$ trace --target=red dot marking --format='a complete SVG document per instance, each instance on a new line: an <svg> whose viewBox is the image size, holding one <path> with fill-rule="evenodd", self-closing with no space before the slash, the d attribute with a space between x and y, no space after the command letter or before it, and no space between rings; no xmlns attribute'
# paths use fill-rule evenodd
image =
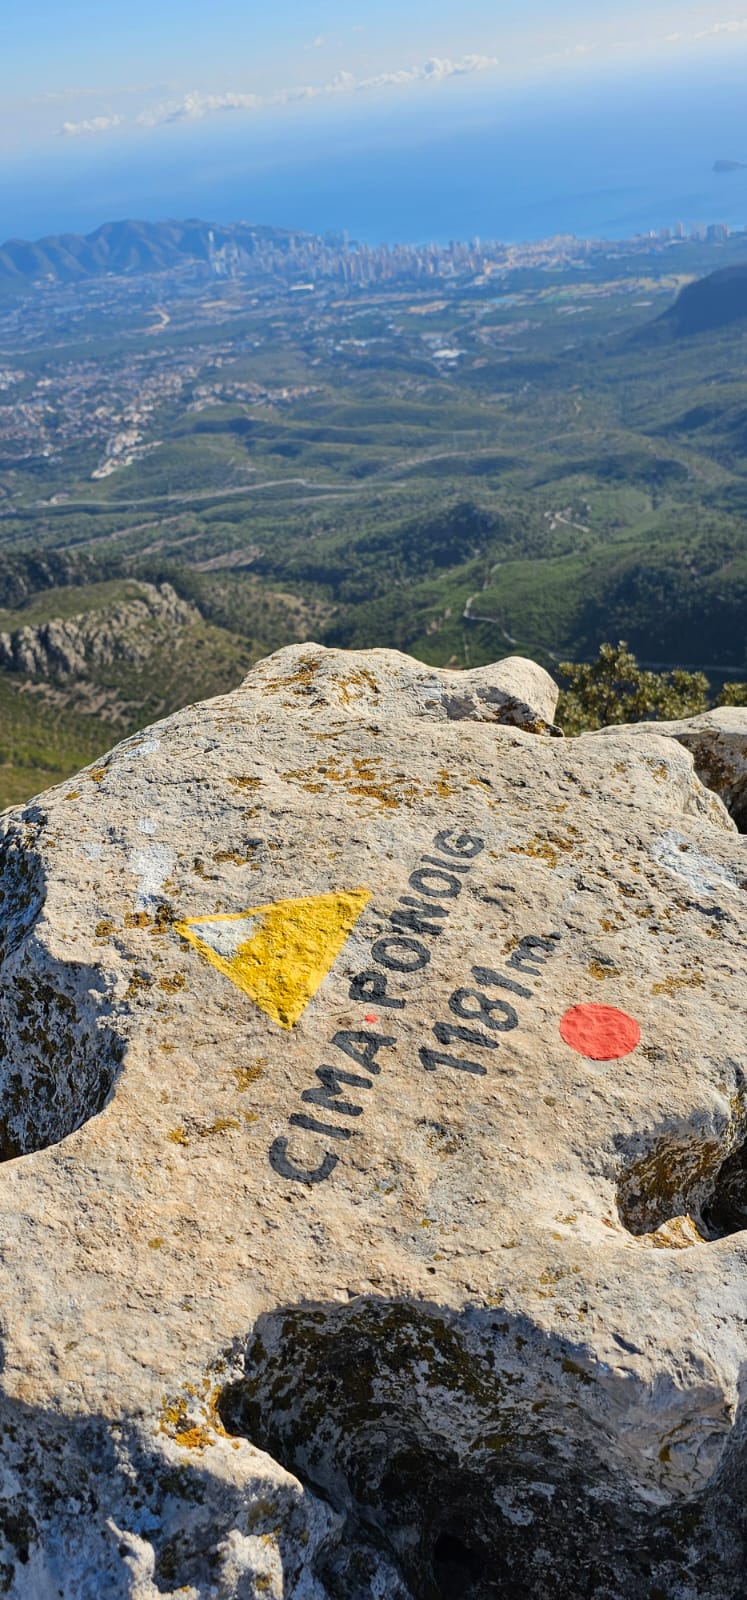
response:
<svg viewBox="0 0 747 1600"><path fill-rule="evenodd" d="M604 1061L619 1059L631 1053L639 1043L641 1035L638 1023L627 1014L614 1008L595 1004L579 1004L568 1010L560 1021L560 1033L565 1043L582 1055L591 1060Z"/></svg>
<svg viewBox="0 0 747 1600"><path fill-rule="evenodd" d="M378 1015L373 1013L367 1013L364 1017L364 1021L370 1024L374 1024L378 1022Z"/></svg>

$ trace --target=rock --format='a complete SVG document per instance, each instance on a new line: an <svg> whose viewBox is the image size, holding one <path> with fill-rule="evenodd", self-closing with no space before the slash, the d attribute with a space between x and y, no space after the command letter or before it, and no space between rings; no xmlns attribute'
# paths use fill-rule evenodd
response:
<svg viewBox="0 0 747 1600"><path fill-rule="evenodd" d="M676 739L692 752L696 771L703 783L720 795L741 832L747 832L747 708L720 707L696 717L655 724L657 734ZM652 723L626 725L626 733L633 737L650 735ZM603 728L600 734L617 737L620 729Z"/></svg>
<svg viewBox="0 0 747 1600"><path fill-rule="evenodd" d="M171 639L175 629L187 627L199 620L200 614L195 606L180 599L169 584L136 583L137 597L116 605L62 619L53 619L36 627L24 626L11 633L0 632L0 667L29 676L41 676L61 679L85 677L91 668L121 661L137 666L145 662L157 643Z"/></svg>
<svg viewBox="0 0 747 1600"><path fill-rule="evenodd" d="M295 708L307 697L317 706L336 707L362 715L369 712L389 720L409 716L439 720L493 721L521 727L532 733L561 734L552 724L559 696L558 686L545 670L532 661L510 656L489 666L464 672L430 668L394 650L381 649L345 654L318 648L295 644L256 664L246 683L256 693L263 684L274 694L282 691L287 706ZM307 662L313 660L313 672Z"/></svg>
<svg viewBox="0 0 747 1600"><path fill-rule="evenodd" d="M234 693L171 716L0 824L0 1033L2 1373L0 1391L0 1583L12 1600L186 1597L190 1600L442 1600L524 1596L531 1600L740 1600L744 1596L747 1145L744 844L721 800L699 782L689 750L652 728L558 740L500 724L503 692L549 730L548 704L497 669L442 674L391 652L344 654L307 645L270 657Z"/></svg>

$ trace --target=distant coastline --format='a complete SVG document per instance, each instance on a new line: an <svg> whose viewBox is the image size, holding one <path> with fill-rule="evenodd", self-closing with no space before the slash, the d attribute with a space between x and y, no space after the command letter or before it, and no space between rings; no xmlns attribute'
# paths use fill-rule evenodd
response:
<svg viewBox="0 0 747 1600"><path fill-rule="evenodd" d="M747 163L735 160L723 159L719 159L714 164L712 169L714 173L725 174L743 170L747 170Z"/></svg>
<svg viewBox="0 0 747 1600"><path fill-rule="evenodd" d="M381 273L387 278L416 271L494 270L591 259L595 255L630 253L636 255L701 245L735 245L747 243L747 225L733 228L723 221L687 228L682 222L619 238L561 232L538 239L451 240L448 245L431 242L370 245L345 231L327 231L323 236L302 230L242 222L223 224L198 220L172 221L121 220L104 224L86 235L67 233L31 241L15 238L0 244L0 293L22 292L31 285L74 284L105 277L133 278L189 267L205 270L217 279L270 271L298 288L299 278L312 280L341 272L346 281L362 282Z"/></svg>

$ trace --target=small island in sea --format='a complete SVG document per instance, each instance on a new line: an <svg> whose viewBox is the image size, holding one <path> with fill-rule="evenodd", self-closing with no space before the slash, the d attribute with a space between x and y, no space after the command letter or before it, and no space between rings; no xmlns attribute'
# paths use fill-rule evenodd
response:
<svg viewBox="0 0 747 1600"><path fill-rule="evenodd" d="M717 173L729 173L741 170L747 170L747 163L734 160L720 159L715 162L712 170Z"/></svg>

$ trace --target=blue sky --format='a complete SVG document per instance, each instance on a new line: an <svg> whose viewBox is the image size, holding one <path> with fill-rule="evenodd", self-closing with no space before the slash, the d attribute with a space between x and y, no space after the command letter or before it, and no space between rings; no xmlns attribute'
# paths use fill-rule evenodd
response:
<svg viewBox="0 0 747 1600"><path fill-rule="evenodd" d="M741 142L742 73L747 64L747 0L540 0L291 0L56 0L6 0L0 68L0 237L93 226L115 216L211 215L219 221L218 190L225 217L262 214L292 226L344 225L355 206L358 169L381 187L386 170L397 176L397 143L410 154L415 185L429 164L416 150L442 148L447 135L456 141L482 117L496 124L513 108L515 128L546 127L535 171L541 188L543 160L553 160L555 142L550 107L569 123L581 101L602 103L614 143L618 125L635 128L635 96L650 106L669 97L673 110L660 112L661 134L682 146L675 113L706 84L714 117L728 80L732 122L720 126L701 109L701 147L692 164L725 154L747 159L747 129ZM324 201L307 213L299 183L305 170ZM348 163L347 192L331 193L341 162L361 151L360 170ZM274 171L294 186L272 211ZM644 149L638 161L644 176L649 158ZM586 133L578 133L577 150L583 154Z"/></svg>
<svg viewBox="0 0 747 1600"><path fill-rule="evenodd" d="M425 86L435 95L451 77L499 86L544 74L621 70L660 58L665 71L687 56L730 57L747 48L747 1L710 0L697 5L648 0L648 4L570 0L384 0L276 0L261 7L244 0L69 0L18 0L5 20L0 76L0 151L20 153L56 140L123 140L146 133L155 140L164 128L216 118L255 119L280 106L395 94L415 98Z"/></svg>

